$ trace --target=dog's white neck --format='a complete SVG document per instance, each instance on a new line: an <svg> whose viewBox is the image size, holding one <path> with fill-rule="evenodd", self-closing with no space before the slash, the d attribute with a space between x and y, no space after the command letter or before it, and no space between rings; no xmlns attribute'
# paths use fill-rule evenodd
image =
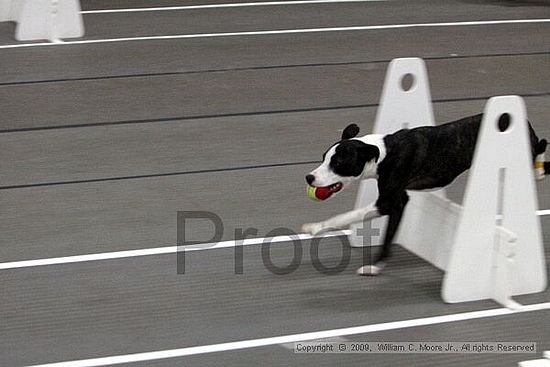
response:
<svg viewBox="0 0 550 367"><path fill-rule="evenodd" d="M357 140L364 142L364 143L376 146L380 152L380 156L376 162L370 162L366 164L360 179L378 178L377 169L378 165L385 157L387 152L385 144L383 139L385 135L381 134L369 134L359 138L354 138Z"/></svg>

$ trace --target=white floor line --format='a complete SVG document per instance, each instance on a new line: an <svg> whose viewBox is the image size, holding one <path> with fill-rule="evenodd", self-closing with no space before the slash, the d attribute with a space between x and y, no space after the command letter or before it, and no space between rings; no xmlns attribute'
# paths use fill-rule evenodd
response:
<svg viewBox="0 0 550 367"><path fill-rule="evenodd" d="M264 6L282 6L297 5L320 4L345 3L376 2L382 2L388 0L300 0L296 1L277 1L255 2L236 3L214 4L199 5L179 6L152 7L144 8L112 9L103 9L83 11L80 13L85 15L90 14L101 14L120 13L143 12L170 11L207 9L228 8L253 7Z"/></svg>
<svg viewBox="0 0 550 367"><path fill-rule="evenodd" d="M522 306L519 310L511 310L507 308L502 308L453 314L375 324L295 334L215 344L141 353L114 356L35 365L29 367L94 367L136 362L140 362L220 352L231 351L305 341L362 334L415 327L487 318L521 313L538 311L550 309L550 302Z"/></svg>
<svg viewBox="0 0 550 367"><path fill-rule="evenodd" d="M120 38L104 39L94 39L70 41L66 41L58 43L49 42L3 45L0 49L7 49L31 47L59 46L82 45L142 41L174 40L179 39L215 38L226 37L262 36L271 35L299 34L312 33L341 32L383 30L418 28L443 27L474 26L526 24L550 23L550 19L545 18L539 19L501 20L452 22L430 23L402 24L361 26L320 28L298 29L272 30L256 31L217 33L189 34L172 35L160 36L151 36Z"/></svg>
<svg viewBox="0 0 550 367"><path fill-rule="evenodd" d="M42 266L67 264L96 261L147 256L167 254L173 254L177 252L177 246L165 246L154 248L110 252L59 257L17 261L0 263L0 270L26 268ZM278 236L274 237L265 237L245 239L243 242L233 240L185 246L185 251L197 251L221 249L234 247L238 245L246 246L257 245L267 242L274 243L288 242L292 239L288 236ZM350 234L351 230L341 230L327 233L318 237L328 237L346 236ZM303 240L308 240L314 238L310 235L306 234L297 234L294 239ZM550 209L536 211L537 215L542 216L550 215Z"/></svg>
<svg viewBox="0 0 550 367"><path fill-rule="evenodd" d="M178 250L177 246L166 246L164 247L101 253L70 256L19 261L0 263L0 270L25 268L52 265L56 265L85 262L126 258L167 254L175 254ZM186 252L211 250L236 247L238 245L245 246L258 245L266 242L273 243L290 242L292 238L288 236L275 236L277 237L255 238L246 239L243 241L238 241L232 240L213 243L208 243L185 246L184 248ZM348 230L329 232L321 236L316 236L325 238L348 235L352 232ZM306 234L297 234L293 239L303 240L308 240L314 238L310 235Z"/></svg>

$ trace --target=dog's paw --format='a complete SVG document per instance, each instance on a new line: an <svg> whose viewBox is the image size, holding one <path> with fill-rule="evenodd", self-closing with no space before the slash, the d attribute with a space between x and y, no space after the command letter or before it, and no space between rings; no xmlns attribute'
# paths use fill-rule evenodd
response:
<svg viewBox="0 0 550 367"><path fill-rule="evenodd" d="M380 275L385 266L385 263L381 262L379 262L374 265L366 265L359 268L356 272L357 275L366 276L376 276Z"/></svg>
<svg viewBox="0 0 550 367"><path fill-rule="evenodd" d="M323 227L321 223L307 223L302 226L302 230L305 232L314 236L322 232L323 232Z"/></svg>

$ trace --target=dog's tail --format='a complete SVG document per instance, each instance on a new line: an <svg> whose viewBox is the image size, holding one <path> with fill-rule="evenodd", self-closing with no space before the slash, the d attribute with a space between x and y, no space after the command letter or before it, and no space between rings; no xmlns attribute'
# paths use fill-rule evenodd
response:
<svg viewBox="0 0 550 367"><path fill-rule="evenodd" d="M535 168L535 176L538 181L544 179L545 175L550 174L550 162L545 160L545 153L548 143L546 139L540 139L536 144L534 148L535 152L535 160L534 164Z"/></svg>

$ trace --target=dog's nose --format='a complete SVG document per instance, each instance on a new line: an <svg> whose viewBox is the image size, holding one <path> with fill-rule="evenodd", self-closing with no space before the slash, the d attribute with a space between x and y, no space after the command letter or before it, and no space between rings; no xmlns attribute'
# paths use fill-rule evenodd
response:
<svg viewBox="0 0 550 367"><path fill-rule="evenodd" d="M315 176L311 174L309 174L305 176L306 182L311 186L315 179Z"/></svg>

